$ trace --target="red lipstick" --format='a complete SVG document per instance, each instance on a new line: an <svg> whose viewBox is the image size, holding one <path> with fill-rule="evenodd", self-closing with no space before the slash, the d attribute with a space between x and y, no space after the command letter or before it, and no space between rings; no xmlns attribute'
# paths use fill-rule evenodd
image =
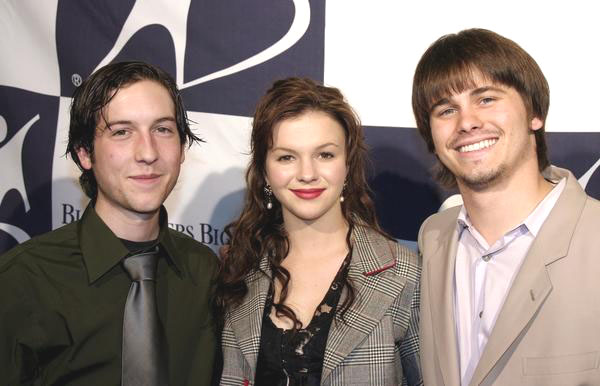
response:
<svg viewBox="0 0 600 386"><path fill-rule="evenodd" d="M316 198L320 196L321 194L325 189L324 188L320 188L316 189L315 188L311 189L292 189L291 191L300 198L308 200Z"/></svg>

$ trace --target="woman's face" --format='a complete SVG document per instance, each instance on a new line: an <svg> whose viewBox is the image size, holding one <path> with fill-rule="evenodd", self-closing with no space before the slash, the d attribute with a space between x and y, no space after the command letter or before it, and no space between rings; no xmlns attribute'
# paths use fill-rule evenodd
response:
<svg viewBox="0 0 600 386"><path fill-rule="evenodd" d="M308 111L298 116L284 120L275 125L273 132L273 144L267 153L266 166L266 180L271 187L276 198L282 205L284 222L295 221L313 222L318 220L337 221L342 217L340 198L347 173L345 132L342 126L328 114L320 111Z"/></svg>

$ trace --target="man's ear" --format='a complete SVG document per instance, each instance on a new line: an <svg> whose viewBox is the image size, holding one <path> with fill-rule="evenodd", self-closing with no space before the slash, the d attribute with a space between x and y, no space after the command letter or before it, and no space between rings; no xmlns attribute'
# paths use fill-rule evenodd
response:
<svg viewBox="0 0 600 386"><path fill-rule="evenodd" d="M79 147L76 152L79 159L80 165L81 165L83 169L88 170L92 169L92 161L91 156L88 152L84 147Z"/></svg>
<svg viewBox="0 0 600 386"><path fill-rule="evenodd" d="M544 122L539 118L538 117L534 117L531 121L530 123L530 127L532 131L534 131L538 130L543 127Z"/></svg>

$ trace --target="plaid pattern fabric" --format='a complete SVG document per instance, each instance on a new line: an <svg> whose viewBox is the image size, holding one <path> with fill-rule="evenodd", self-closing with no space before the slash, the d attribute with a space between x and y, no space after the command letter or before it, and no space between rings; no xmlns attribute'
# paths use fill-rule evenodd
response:
<svg viewBox="0 0 600 386"><path fill-rule="evenodd" d="M348 274L356 293L356 299L341 321L338 314L331 327L325 352L321 384L335 386L346 385L422 385L422 379L419 361L419 348L418 331L420 295L419 291L420 261L416 254L403 246L388 240L368 228L357 226L353 232L353 253ZM269 285L268 279L260 272L252 272L247 279L249 292L241 305L226 314L223 337L224 368L220 385L236 385L253 384L260 342L262 316ZM267 258L261 260L261 269L270 274Z"/></svg>

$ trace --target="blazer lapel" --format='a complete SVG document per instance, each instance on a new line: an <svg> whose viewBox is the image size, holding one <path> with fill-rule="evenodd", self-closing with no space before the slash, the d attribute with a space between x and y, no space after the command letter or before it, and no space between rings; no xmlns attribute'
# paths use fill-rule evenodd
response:
<svg viewBox="0 0 600 386"><path fill-rule="evenodd" d="M239 345L240 349L253 373L252 378L253 380L260 346L260 338L264 308L269 287L269 280L261 271L253 271L246 281L248 288L248 293L242 304L230 311L231 328ZM269 275L271 274L269 266L268 260L265 256L260 263L260 268Z"/></svg>
<svg viewBox="0 0 600 386"><path fill-rule="evenodd" d="M456 219L450 223L446 232L441 234L437 251L432 254L425 269L428 269L428 288L424 289L430 291L430 306L432 318L434 339L436 343L436 350L442 374L448 385L460 385L458 348L454 312L454 279L455 265L458 243Z"/></svg>
<svg viewBox="0 0 600 386"><path fill-rule="evenodd" d="M333 371L357 346L367 338L373 329L380 321L392 302L401 292L405 284L404 280L396 275L388 275L386 271L395 266L396 259L392 250L393 244L381 236L376 235L362 227L356 226L353 235L353 252L349 269L348 277L353 283L356 297L352 305L346 312L343 321L336 319L332 322L325 351L322 375L322 383ZM385 289L385 293L375 290L383 285ZM345 298L347 292L343 292L339 305Z"/></svg>
<svg viewBox="0 0 600 386"><path fill-rule="evenodd" d="M499 372L514 350L528 329L535 316L552 289L552 285L546 266L567 255L570 242L578 220L585 204L586 196L574 177L568 172L553 167L552 171L560 177L567 177L565 188L534 241L508 293L481 358L475 371L471 384L478 385L484 381L488 374L492 377Z"/></svg>

